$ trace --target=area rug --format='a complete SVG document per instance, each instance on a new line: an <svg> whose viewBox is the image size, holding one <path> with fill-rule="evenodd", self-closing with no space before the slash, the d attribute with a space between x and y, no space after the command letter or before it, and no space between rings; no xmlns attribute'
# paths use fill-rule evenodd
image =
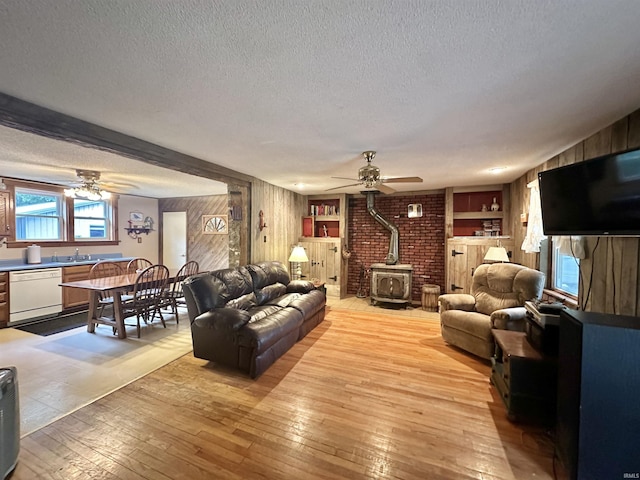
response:
<svg viewBox="0 0 640 480"><path fill-rule="evenodd" d="M87 325L87 311L83 311L78 313L41 320L31 323L25 324L15 327L16 329L42 336L47 336Z"/></svg>

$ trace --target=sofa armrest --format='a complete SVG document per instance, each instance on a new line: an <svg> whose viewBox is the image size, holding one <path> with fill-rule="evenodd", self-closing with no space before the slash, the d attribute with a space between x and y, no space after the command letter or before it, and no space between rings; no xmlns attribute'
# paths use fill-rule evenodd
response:
<svg viewBox="0 0 640 480"><path fill-rule="evenodd" d="M453 310L474 311L475 303L475 297L471 295L467 294L444 294L440 295L438 300L440 307L440 312L449 310Z"/></svg>
<svg viewBox="0 0 640 480"><path fill-rule="evenodd" d="M305 280L293 280L287 285L286 292L289 293L308 293L316 289L312 282Z"/></svg>
<svg viewBox="0 0 640 480"><path fill-rule="evenodd" d="M490 316L492 328L506 330L524 331L524 323L526 315L526 309L523 307L513 307L511 308L507 308L494 311Z"/></svg>
<svg viewBox="0 0 640 480"><path fill-rule="evenodd" d="M251 318L250 314L244 310L232 308L216 308L198 315L194 320L193 324L200 328L207 329L212 329L226 331L236 331L248 323Z"/></svg>

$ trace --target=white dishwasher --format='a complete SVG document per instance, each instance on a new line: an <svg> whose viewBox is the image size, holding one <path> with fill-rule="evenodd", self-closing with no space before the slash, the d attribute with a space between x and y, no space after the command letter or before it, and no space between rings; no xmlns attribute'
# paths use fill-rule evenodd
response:
<svg viewBox="0 0 640 480"><path fill-rule="evenodd" d="M34 318L57 313L62 310L62 289L59 285L62 280L62 268L44 268L9 272L10 312L9 325Z"/></svg>

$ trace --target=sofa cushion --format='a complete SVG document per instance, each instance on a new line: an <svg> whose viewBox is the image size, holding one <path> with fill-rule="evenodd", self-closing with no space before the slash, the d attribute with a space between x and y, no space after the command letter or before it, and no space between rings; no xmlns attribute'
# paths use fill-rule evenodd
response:
<svg viewBox="0 0 640 480"><path fill-rule="evenodd" d="M544 277L541 273L523 266L510 263L499 263L497 264L483 264L477 267L474 273L471 292L476 299L475 311L489 315L496 310L513 307L522 306L525 300L536 298L539 284L535 280L540 277L544 282ZM541 291L542 284L538 290ZM527 287L523 288L526 283ZM529 285L533 281L533 285Z"/></svg>
<svg viewBox="0 0 640 480"><path fill-rule="evenodd" d="M315 290L303 295L298 295L292 298L289 306L298 310L302 313L304 318L306 319L312 316L321 309L324 309L326 301L326 296L320 290Z"/></svg>
<svg viewBox="0 0 640 480"><path fill-rule="evenodd" d="M287 293L308 293L316 289L313 283L307 280L292 280L287 286Z"/></svg>
<svg viewBox="0 0 640 480"><path fill-rule="evenodd" d="M233 298L226 303L226 307L230 308L234 308L242 310L249 310L258 305L258 304L254 291L236 298Z"/></svg>
<svg viewBox="0 0 640 480"><path fill-rule="evenodd" d="M190 277L184 282L183 286L187 287L190 293L189 298L192 298L195 308L195 312L190 312L190 316L194 317L201 313L206 312L212 309L224 307L226 300L222 297L221 292L226 292L226 286L220 279L207 272Z"/></svg>
<svg viewBox="0 0 640 480"><path fill-rule="evenodd" d="M224 286L218 289L217 294L221 299L217 302L222 302L224 306L229 300L238 299L243 296L253 293L254 289L251 275L245 267L240 267L236 268L231 268L214 271L210 273L211 276L218 279ZM244 300L238 303L243 304Z"/></svg>
<svg viewBox="0 0 640 480"><path fill-rule="evenodd" d="M281 310L283 308L276 305L267 305L263 306L259 306L254 308L249 312L250 318L250 323L254 323L261 320L270 315Z"/></svg>
<svg viewBox="0 0 640 480"><path fill-rule="evenodd" d="M238 345L241 347L251 347L256 349L256 355L264 351L290 332L298 330L303 320L302 315L299 311L290 308L280 309L278 307L272 306L278 310L271 313L258 321L251 321L238 331Z"/></svg>
<svg viewBox="0 0 640 480"><path fill-rule="evenodd" d="M222 331L236 331L248 323L251 319L250 314L246 311L233 308L218 308L203 313L194 319L194 322L197 327L205 329L214 329Z"/></svg>
<svg viewBox="0 0 640 480"><path fill-rule="evenodd" d="M300 297L300 294L296 293L288 293L272 299L267 302L267 305L276 305L283 308L289 306L292 301Z"/></svg>
<svg viewBox="0 0 640 480"><path fill-rule="evenodd" d="M286 285L278 282L273 284L267 285L263 288L255 290L255 295L258 305L262 305L270 303L275 299L277 299L285 294L287 289Z"/></svg>
<svg viewBox="0 0 640 480"><path fill-rule="evenodd" d="M256 264L250 265L246 267L252 278L254 290L263 289L265 286L277 283L280 283L286 286L290 281L289 275L283 264L279 262L271 261L273 262L261 262Z"/></svg>

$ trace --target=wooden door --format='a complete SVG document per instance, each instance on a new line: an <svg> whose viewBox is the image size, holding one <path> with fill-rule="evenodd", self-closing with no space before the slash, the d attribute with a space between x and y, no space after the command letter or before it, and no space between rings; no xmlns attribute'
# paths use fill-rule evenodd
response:
<svg viewBox="0 0 640 480"><path fill-rule="evenodd" d="M176 271L187 262L187 215L185 211L177 212L162 212L162 263L171 271Z"/></svg>
<svg viewBox="0 0 640 480"><path fill-rule="evenodd" d="M324 282L327 289L327 294L340 296L341 269L341 247L340 238L333 241L327 241L323 239L316 241L300 242L307 254L309 261L301 265L303 279L312 281L317 279L321 282Z"/></svg>
<svg viewBox="0 0 640 480"><path fill-rule="evenodd" d="M448 242L446 251L447 257L447 272L446 293L469 293L470 285L469 283L467 261L468 257L466 244Z"/></svg>
<svg viewBox="0 0 640 480"><path fill-rule="evenodd" d="M340 296L341 270L341 246L339 241L333 242L323 244L325 249L325 269L327 294L333 296Z"/></svg>

